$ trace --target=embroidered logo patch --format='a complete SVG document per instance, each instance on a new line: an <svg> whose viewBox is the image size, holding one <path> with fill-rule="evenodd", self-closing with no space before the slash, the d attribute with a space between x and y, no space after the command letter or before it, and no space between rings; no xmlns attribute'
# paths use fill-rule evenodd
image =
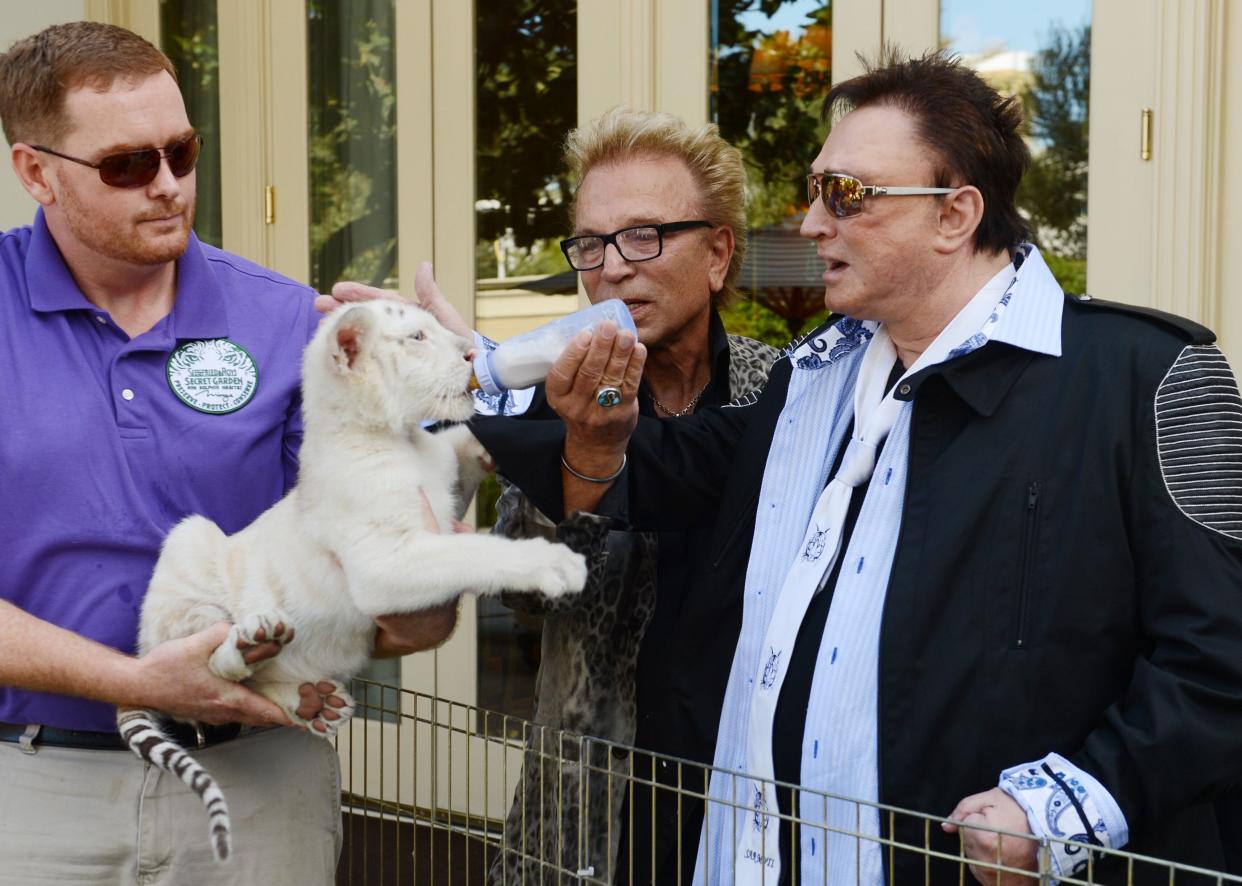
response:
<svg viewBox="0 0 1242 886"><path fill-rule="evenodd" d="M752 823L755 831L761 831L768 829L770 816L766 813L768 807L763 792L760 788L755 787L752 803L753 814L752 815Z"/></svg>
<svg viewBox="0 0 1242 886"><path fill-rule="evenodd" d="M258 372L254 359L244 348L226 339L208 339L186 342L174 350L166 363L166 375L171 390L185 404L198 411L210 414L225 414L237 411L249 403L257 390Z"/></svg>
<svg viewBox="0 0 1242 886"><path fill-rule="evenodd" d="M775 684L779 671L780 660L782 653L773 648L769 659L765 666L761 679L761 686L765 689L771 689Z"/></svg>
<svg viewBox="0 0 1242 886"><path fill-rule="evenodd" d="M825 537L828 530L820 530L817 525L815 532L806 544L803 555L804 561L816 561L823 553L826 546Z"/></svg>

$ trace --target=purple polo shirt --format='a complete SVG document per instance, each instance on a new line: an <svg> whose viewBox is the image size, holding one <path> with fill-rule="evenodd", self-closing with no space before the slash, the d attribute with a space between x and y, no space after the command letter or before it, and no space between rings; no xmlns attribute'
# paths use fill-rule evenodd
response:
<svg viewBox="0 0 1242 886"><path fill-rule="evenodd" d="M38 617L125 652L134 652L140 608L163 538L174 524L189 514L204 514L230 534L242 528L282 496L295 480L301 432L299 381L300 357L318 322L311 289L192 238L178 265L174 310L151 330L132 340L80 293L39 211L32 226L0 233L0 591L0 597ZM258 380L250 399L234 411L218 415L194 409L173 391L169 362L176 348L190 341L222 339L241 347L254 361L244 374ZM0 721L114 732L115 708L95 702L0 687ZM217 341L232 356L239 349Z"/></svg>

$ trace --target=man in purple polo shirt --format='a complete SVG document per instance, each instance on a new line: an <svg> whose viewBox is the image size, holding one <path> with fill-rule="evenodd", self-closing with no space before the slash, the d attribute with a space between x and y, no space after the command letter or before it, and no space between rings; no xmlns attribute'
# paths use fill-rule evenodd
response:
<svg viewBox="0 0 1242 886"><path fill-rule="evenodd" d="M272 702L208 673L205 660L228 633L224 624L133 658L141 602L163 538L179 519L197 512L235 533L281 497L294 481L301 435L299 373L301 351L318 324L311 289L200 242L192 234L198 147L167 57L133 33L103 24L77 23L47 29L0 54L0 114L16 174L39 206L31 226L0 233L0 533L4 567L0 575L0 883L332 883L340 840L339 779L333 746L300 730L248 728L288 722ZM172 777L144 766L121 746L114 730L117 704L148 707L210 725L199 758L219 779L233 810L236 856L227 867L213 864L200 801ZM456 622L452 609L386 622L377 650L397 655L441 642ZM320 710L325 702L306 686L303 710ZM261 646L247 653L253 661L274 651Z"/></svg>

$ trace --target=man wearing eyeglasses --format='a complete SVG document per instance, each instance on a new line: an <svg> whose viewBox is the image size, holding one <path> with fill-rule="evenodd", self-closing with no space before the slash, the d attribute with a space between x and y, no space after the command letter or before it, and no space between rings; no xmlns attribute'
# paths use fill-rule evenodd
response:
<svg viewBox="0 0 1242 886"><path fill-rule="evenodd" d="M649 754L626 755L595 742L590 765L616 773L611 790L605 777L579 776L579 768L558 765L557 755L577 753L576 740L553 752L560 730L705 763L711 760L714 726L732 649L727 633L741 621L737 601L703 599L690 606L682 597L701 538L691 533L638 534L581 516L562 520L558 485L555 506L542 513L516 487L507 487L498 504L497 532L509 535L553 534L588 555L592 572L584 592L569 603L513 597L510 606L544 615L542 650L534 720L549 731L528 736L530 747L547 749L544 766L530 753L506 823L505 844L489 874L489 882L553 883L556 869L593 867L597 877L617 883L676 883L690 878L702 804L665 789L652 796L651 782L703 792L702 767L655 766ZM760 390L778 352L765 344L726 333L717 309L732 301L745 250L745 175L740 154L712 126L692 127L670 115L617 108L569 134L565 159L576 185L571 213L574 235L560 243L592 303L615 297L626 302L648 357L640 383L625 389L646 417L678 420ZM502 409L511 418L477 419L476 433L497 459L523 461L541 440L557 440L537 474L550 490L560 472L575 468L558 460L563 427L540 390L514 395L521 407ZM419 298L462 334L469 332L425 275L420 279ZM340 283L333 291L338 298L375 296L377 289ZM621 376L606 378L599 398L625 387ZM542 800L551 790L575 800L550 805ZM620 788L625 773L632 775L633 793ZM720 625L721 633L703 632L704 622ZM588 838L580 856L579 828Z"/></svg>
<svg viewBox="0 0 1242 886"><path fill-rule="evenodd" d="M229 631L224 622L133 659L140 607L163 537L185 515L205 514L230 533L244 526L283 495L295 479L300 432L299 356L318 324L311 290L194 238L195 172L202 141L191 127L167 57L129 31L93 22L55 26L16 43L0 56L0 113L15 172L38 206L32 225L0 233L0 529L4 566L0 584L0 883L333 883L340 833L339 779L333 746L300 730L256 728L289 722L270 700L210 674L205 661ZM172 775L147 768L122 744L114 725L117 704L150 708L203 724L202 732L177 726L175 734L219 780L232 809L237 853L226 867L213 862L202 803ZM309 718L335 703L307 687L301 713ZM273 644L257 644L245 652L251 662L275 653ZM435 628L431 643L451 630L451 619Z"/></svg>
<svg viewBox="0 0 1242 886"><path fill-rule="evenodd" d="M577 185L571 215L575 233L560 246L593 303L613 297L626 302L648 357L637 392L639 411L654 419L682 419L709 405L717 406L760 390L777 351L753 340L726 335L718 310L736 297L735 282L745 254L744 172L740 155L712 126L692 127L670 115L616 109L568 135L566 159ZM740 609L728 606L687 607L681 595L700 537L678 532L643 535L586 524L597 531L591 553L596 569L580 601L545 618L536 721L544 725L704 763L711 760L711 736L694 729L703 718L685 715L670 684L674 679L695 685L689 704L718 708L729 650L697 630L704 618L724 625L740 619ZM581 811L596 842L586 863L612 882L677 883L690 875L702 804L643 787L651 782L705 789L701 768L655 763L647 753L609 761L610 750L597 745L602 757L594 762L617 771L629 767L636 789L608 794L602 779L586 780L590 793ZM545 419L558 434L561 423L541 399L521 423L478 421L475 432L498 460L521 459L528 445L531 420ZM498 507L498 532L521 534L541 519L529 499L511 486ZM503 858L489 879L499 884L499 866L508 866L509 881L551 882L539 867ZM555 857L557 841L566 846L561 865L576 864L576 848L547 827L543 858ZM516 804L509 817L510 845L521 845L518 824L538 820ZM528 796L536 795L540 768L527 766ZM575 678L582 661L595 662L585 680ZM560 528L563 536L584 518L572 518ZM624 388L621 375L605 381ZM615 813L601 818L610 801Z"/></svg>
<svg viewBox="0 0 1242 886"><path fill-rule="evenodd" d="M648 357L637 393L639 411L652 418L678 419L761 389L777 351L750 339L726 335L717 310L736 297L735 281L745 254L745 176L740 155L711 126L694 128L669 115L616 109L568 136L566 159L577 183L572 212L575 233L560 246L593 302L617 297L627 304ZM701 537L688 533L639 534L609 530L595 540L595 558L601 568L573 610L546 618L536 720L542 724L703 763L711 760L712 735L698 729L709 717L687 714L682 705L700 706L709 713L718 707L730 649L697 629L704 619L724 625L740 621L739 608L712 600L690 608L681 595ZM597 778L583 813L591 818L589 832L611 839L611 845L588 860L602 876L617 882L675 883L690 876L702 804L643 786L652 782L705 790L701 769L677 768L639 752L631 760L597 761L616 770L629 766L635 792L614 792L610 821L593 819L608 800ZM540 400L520 424L478 421L476 433L497 459L521 459L529 444L532 423L547 423L560 434L560 420ZM517 534L540 519L530 500L511 486L499 505L498 531ZM572 678L580 660L598 660L603 646L608 669L596 672L585 686ZM672 683L695 686L688 699L673 691ZM509 818L510 828L521 821L516 805ZM544 883L541 871L527 867L525 873ZM603 380L623 388L622 375Z"/></svg>
<svg viewBox="0 0 1242 886"><path fill-rule="evenodd" d="M695 884L957 882L962 868L929 857L967 855L980 882L1028 882L1012 871L1043 869L1053 877L1147 878L1152 871L1102 856L1116 848L1221 870L1232 850L1219 803L1242 773L1242 495L1242 398L1211 332L1183 318L1061 293L1013 201L1028 158L1017 99L1003 99L972 71L939 53L910 61L891 54L864 74L829 91L824 117L840 115L810 169L804 236L816 242L833 319L790 350L755 403L701 412L681 423L643 419L631 386L610 406L595 397L605 379L632 378L642 353L603 335L571 345L548 378L548 400L565 421L562 504L624 511L639 528L713 527L686 597L742 600L744 612L720 719L711 794ZM528 455L499 465L543 507L553 507ZM878 803L929 814L929 819L881 810ZM773 780L805 786L792 797Z"/></svg>

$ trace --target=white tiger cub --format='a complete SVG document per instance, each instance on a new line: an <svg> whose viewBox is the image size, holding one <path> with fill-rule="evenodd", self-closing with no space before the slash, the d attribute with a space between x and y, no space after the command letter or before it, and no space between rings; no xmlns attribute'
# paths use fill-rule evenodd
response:
<svg viewBox="0 0 1242 886"><path fill-rule="evenodd" d="M138 642L140 655L163 641L188 635L223 619L234 623L227 640L214 651L208 666L218 676L246 684L274 701L298 724L299 684L333 681L336 695L350 702L336 721L318 717L319 733L329 738L354 710L344 685L366 665L375 636L375 616L419 610L449 601L466 591L485 593L524 588L555 596L582 590L587 573L584 557L542 539L514 540L470 533L438 534L460 511L454 489L460 456L475 474L468 497L480 478L479 458L487 455L464 427L436 435L421 429L424 421L463 421L473 414L467 341L443 329L427 311L396 301L380 300L340 308L324 320L304 354L302 369L304 432L297 486L244 530L226 537L212 521L195 515L176 525L164 543L142 609ZM119 732L138 756L174 774L199 794L209 814L213 852L220 861L231 854L230 820L224 799L213 778L179 746L160 733L156 715L146 710L118 709ZM248 666L237 646L265 639L287 644L270 660Z"/></svg>

